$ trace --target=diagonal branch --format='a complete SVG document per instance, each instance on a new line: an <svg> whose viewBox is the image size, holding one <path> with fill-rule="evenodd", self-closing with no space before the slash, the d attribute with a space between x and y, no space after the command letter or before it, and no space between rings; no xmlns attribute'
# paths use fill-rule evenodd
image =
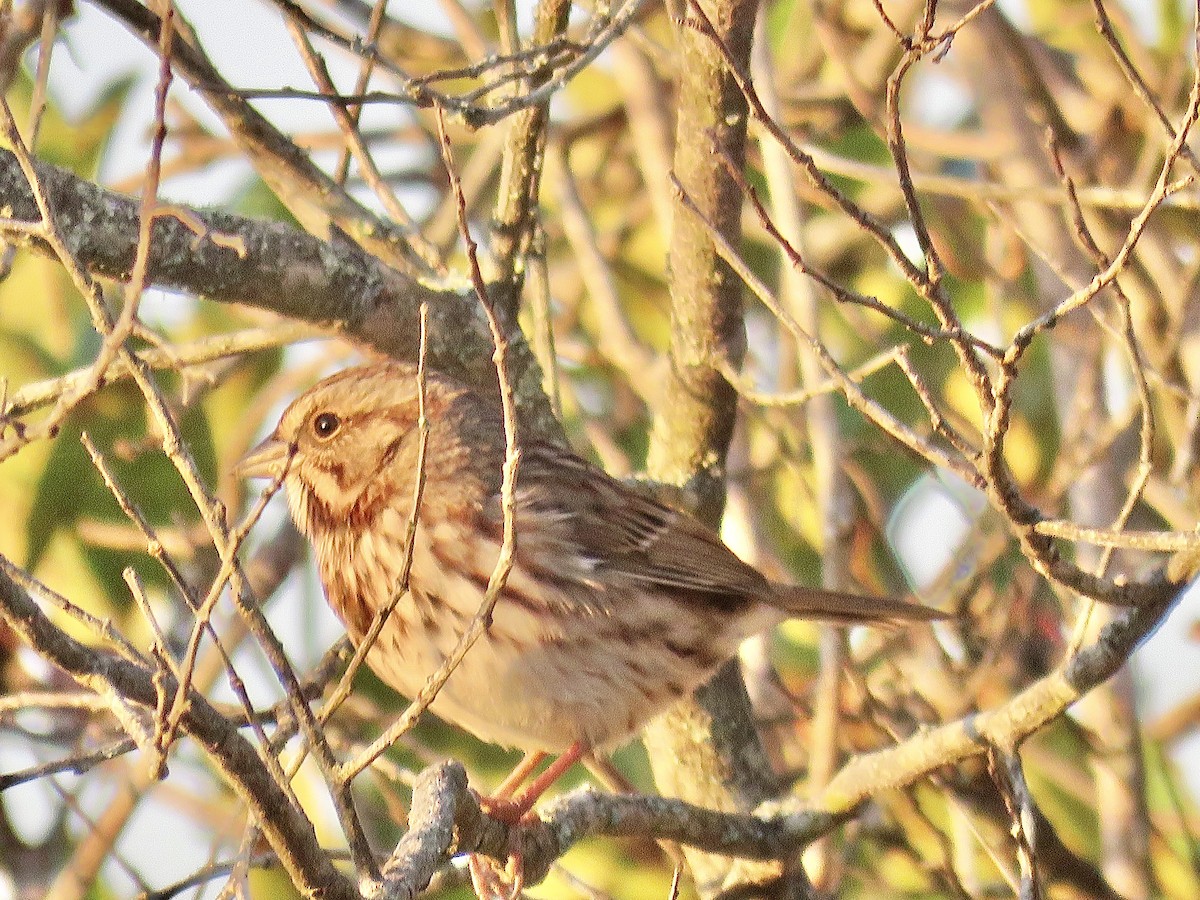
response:
<svg viewBox="0 0 1200 900"><path fill-rule="evenodd" d="M255 748L239 733L237 726L212 707L203 695L192 689L181 723L183 730L198 742L254 815L294 883L306 894L331 898L353 898L359 895L348 879L338 871L318 841L311 822L274 780ZM178 684L171 673L152 671L100 648L85 646L54 625L29 595L0 568L0 617L42 657L55 663L81 684L102 695L113 695L153 711L159 699L159 686L173 694Z"/></svg>
<svg viewBox="0 0 1200 900"><path fill-rule="evenodd" d="M217 302L247 304L345 333L392 357L415 361L418 355L420 308L429 305L429 366L477 385L494 385L497 379L490 359L494 348L491 332L472 289L434 290L393 269L347 240L325 241L288 225L225 213L172 207L169 214L155 216L146 273L147 284L203 296ZM97 186L62 169L41 162L35 167L60 233L74 257L92 275L124 282L131 276L138 244L139 201ZM51 256L52 252L41 231L41 216L27 180L12 152L0 148L0 239ZM555 434L558 428L542 391L534 358L518 327L508 328L510 370L518 401L533 427Z"/></svg>

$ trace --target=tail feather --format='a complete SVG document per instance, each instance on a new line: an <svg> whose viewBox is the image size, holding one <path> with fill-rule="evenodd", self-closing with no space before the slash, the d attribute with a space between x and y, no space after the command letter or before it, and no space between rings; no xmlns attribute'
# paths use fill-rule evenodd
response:
<svg viewBox="0 0 1200 900"><path fill-rule="evenodd" d="M820 620L840 624L892 624L909 621L936 621L951 618L951 614L923 605L888 597L871 597L855 594L788 585L774 585L775 590L768 602L791 617Z"/></svg>

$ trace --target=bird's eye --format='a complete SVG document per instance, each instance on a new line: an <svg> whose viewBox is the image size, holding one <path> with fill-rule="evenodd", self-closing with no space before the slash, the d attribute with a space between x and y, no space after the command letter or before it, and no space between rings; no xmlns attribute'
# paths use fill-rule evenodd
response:
<svg viewBox="0 0 1200 900"><path fill-rule="evenodd" d="M341 423L339 417L335 414L331 412L322 412L315 416L312 422L313 433L320 439L327 439L333 436L339 428Z"/></svg>

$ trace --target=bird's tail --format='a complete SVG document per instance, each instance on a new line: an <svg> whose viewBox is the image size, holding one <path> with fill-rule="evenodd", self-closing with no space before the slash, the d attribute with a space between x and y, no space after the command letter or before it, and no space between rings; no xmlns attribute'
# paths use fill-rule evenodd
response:
<svg viewBox="0 0 1200 900"><path fill-rule="evenodd" d="M888 597L870 597L849 593L786 585L774 585L774 593L769 603L790 617L820 620L837 624L894 624L911 621L936 621L951 618L950 614L919 604Z"/></svg>

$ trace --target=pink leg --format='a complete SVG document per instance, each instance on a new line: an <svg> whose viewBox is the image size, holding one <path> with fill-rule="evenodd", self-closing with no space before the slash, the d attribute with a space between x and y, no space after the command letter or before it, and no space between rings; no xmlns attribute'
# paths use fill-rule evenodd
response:
<svg viewBox="0 0 1200 900"><path fill-rule="evenodd" d="M544 793L584 755L585 749L581 743L576 741L543 772L529 784L527 788L514 800L518 807L523 807L522 816L530 810L540 797Z"/></svg>
<svg viewBox="0 0 1200 900"><path fill-rule="evenodd" d="M490 797L479 797L480 808L485 814L514 826L519 826L528 815L541 795L585 754L585 746L576 741L539 775L517 796L512 796L548 754L538 752L528 753ZM469 857L469 869L473 886L479 898L503 898L511 900L519 895L523 885L523 861L521 857L518 833L515 827L510 833L510 857L504 872L505 884L491 862L475 854Z"/></svg>
<svg viewBox="0 0 1200 900"><path fill-rule="evenodd" d="M584 755L586 748L579 742L575 742L543 772L531 781L518 796L510 798L520 784L544 757L544 753L530 763L533 754L527 755L492 797L481 798L481 808L489 815L515 825L529 812L542 794Z"/></svg>
<svg viewBox="0 0 1200 900"><path fill-rule="evenodd" d="M509 798L530 775L542 761L546 758L547 754L541 751L531 751L526 753L522 759L490 796L494 798Z"/></svg>

